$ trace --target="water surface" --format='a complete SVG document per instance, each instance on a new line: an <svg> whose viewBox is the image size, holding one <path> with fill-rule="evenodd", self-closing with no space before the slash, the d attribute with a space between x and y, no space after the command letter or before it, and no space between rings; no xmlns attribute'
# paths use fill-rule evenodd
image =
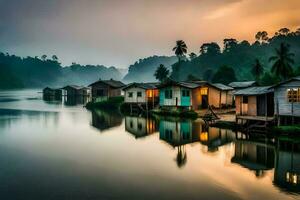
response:
<svg viewBox="0 0 300 200"><path fill-rule="evenodd" d="M182 199L300 199L300 186L299 182L300 168L300 145L295 141L291 142L288 138L278 138L270 139L254 137L249 137L243 134L215 128L208 128L202 120L191 121L168 118L123 116L116 111L112 112L98 110L91 112L83 107L84 100L68 100L54 99L43 100L40 93L34 90L25 90L21 91L0 91L0 199Z"/></svg>

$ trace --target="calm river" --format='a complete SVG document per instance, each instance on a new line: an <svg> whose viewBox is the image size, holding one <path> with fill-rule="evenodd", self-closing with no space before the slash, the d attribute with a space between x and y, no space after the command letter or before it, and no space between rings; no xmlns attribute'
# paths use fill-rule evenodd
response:
<svg viewBox="0 0 300 200"><path fill-rule="evenodd" d="M219 199L227 200L232 199L276 199L280 200L289 199L300 199L300 143L285 137L269 139L258 137L248 137L243 134L221 129L206 127L203 121L178 120L171 118L123 116L117 112L97 111L91 112L82 107L82 100L47 101L42 99L42 95L35 90L25 90L21 91L0 91L0 199L7 200L32 199L47 200L74 199L78 200L91 199Z"/></svg>

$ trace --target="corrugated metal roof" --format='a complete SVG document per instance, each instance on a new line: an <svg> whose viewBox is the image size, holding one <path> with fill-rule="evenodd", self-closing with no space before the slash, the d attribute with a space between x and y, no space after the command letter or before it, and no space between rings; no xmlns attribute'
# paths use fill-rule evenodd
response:
<svg viewBox="0 0 300 200"><path fill-rule="evenodd" d="M94 85L98 83L104 83L112 87L116 88L120 88L126 85L120 81L117 81L112 79L110 80L100 80L93 83L88 86L90 86Z"/></svg>
<svg viewBox="0 0 300 200"><path fill-rule="evenodd" d="M233 94L237 96L243 95L248 96L254 95L258 95L265 94L273 92L273 88L272 90L271 86L266 86L262 87L251 87L243 89L238 90Z"/></svg>
<svg viewBox="0 0 300 200"><path fill-rule="evenodd" d="M228 86L221 83L215 83L211 84L211 85L221 90L226 90L224 91L229 90L234 90L234 88Z"/></svg>
<svg viewBox="0 0 300 200"><path fill-rule="evenodd" d="M229 84L228 85L233 88L241 88L250 87L254 85L255 83L256 85L256 81L244 81L242 82L233 82Z"/></svg>
<svg viewBox="0 0 300 200"><path fill-rule="evenodd" d="M300 81L300 76L296 76L298 77L294 77L290 79L277 84L272 87L273 88L275 88L283 84L293 81Z"/></svg>
<svg viewBox="0 0 300 200"><path fill-rule="evenodd" d="M127 88L136 87L144 89L156 89L158 84L160 83L134 83L136 82L129 84L124 87L123 86L123 90L126 90Z"/></svg>

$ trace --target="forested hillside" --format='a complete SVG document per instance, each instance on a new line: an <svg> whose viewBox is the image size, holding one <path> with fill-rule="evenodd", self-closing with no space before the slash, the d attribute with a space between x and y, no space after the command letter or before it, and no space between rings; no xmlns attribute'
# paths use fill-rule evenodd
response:
<svg viewBox="0 0 300 200"><path fill-rule="evenodd" d="M41 58L35 57L29 57L23 58L13 55L5 54L0 52L0 89L28 88L40 88L50 86L59 87L68 84L86 85L100 78L104 79L108 79L112 78L120 80L122 78L120 72L116 68L112 67L108 68L104 66L94 66L90 65L84 66L74 63L70 66L66 67L62 67L58 60L57 56L53 56L49 60L44 54Z"/></svg>
<svg viewBox="0 0 300 200"><path fill-rule="evenodd" d="M178 61L177 60L176 56L170 56L172 57L164 56L152 56L147 58L141 59L132 65L129 66L128 74L122 79L126 82L144 82L149 81L147 82L155 81L154 74L155 71L157 67L161 64L165 65L167 68L171 69L171 65Z"/></svg>
<svg viewBox="0 0 300 200"><path fill-rule="evenodd" d="M270 70L274 63L269 61L270 57L275 56L282 43L288 46L288 50L292 55L289 57L293 60L292 64L294 76L298 74L300 65L300 30L292 32L286 28L281 28L274 36L269 38L265 30L256 34L256 41L252 44L245 40L243 41L238 41L235 39L224 39L223 49L215 42L203 44L199 49L199 54L188 59L186 59L173 65L172 78L179 80L185 80L190 76L215 82L219 80L213 80L218 70L222 66L226 66L234 69L236 80L251 80L255 79L252 69L257 59L263 67L263 76L271 76Z"/></svg>

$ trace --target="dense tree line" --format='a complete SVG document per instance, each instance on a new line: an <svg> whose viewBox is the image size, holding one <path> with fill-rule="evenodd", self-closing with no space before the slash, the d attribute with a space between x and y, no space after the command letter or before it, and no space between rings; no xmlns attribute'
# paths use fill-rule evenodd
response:
<svg viewBox="0 0 300 200"><path fill-rule="evenodd" d="M58 60L58 57L55 55L48 59L46 55L42 55L41 57L30 57L22 58L18 56L0 53L0 89L28 88L40 88L48 86L52 86L59 87L65 84L72 84L85 85L90 83L101 78L108 78L121 79L121 74L116 68L112 67L108 68L104 66L98 66L88 65L84 66L74 63L70 66L62 67Z"/></svg>
<svg viewBox="0 0 300 200"><path fill-rule="evenodd" d="M223 40L223 50L216 42L206 43L200 46L198 55L192 52L187 57L188 48L184 41L180 40L176 42L176 45L173 50L178 58L178 61L172 65L172 69L171 78L178 80L185 80L191 77L216 82L221 82L226 83L237 80L257 80L263 85L276 83L281 80L286 79L292 76L299 75L300 71L300 29L293 32L286 28L282 28L271 38L266 31L260 31L255 36L256 41L252 44L245 40L240 42L233 38L228 38Z"/></svg>

